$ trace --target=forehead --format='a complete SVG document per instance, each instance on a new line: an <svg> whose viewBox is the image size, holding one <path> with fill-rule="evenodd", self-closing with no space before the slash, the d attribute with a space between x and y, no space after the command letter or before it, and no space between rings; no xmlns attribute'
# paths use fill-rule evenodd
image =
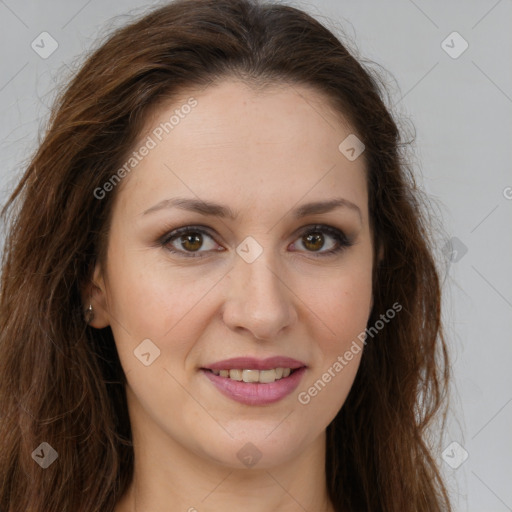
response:
<svg viewBox="0 0 512 512"><path fill-rule="evenodd" d="M227 204L234 210L243 212L250 205L252 209L272 204L283 208L302 202L324 199L326 195L342 195L366 209L366 173L364 155L353 161L348 160L339 149L339 144L354 132L342 114L334 110L326 97L311 88L300 85L277 84L263 89L255 89L240 81L228 80L204 89L190 89L171 101L161 104L151 112L136 144L134 150L146 145L152 147L123 182L122 198L125 207L140 210L151 206L157 201L177 195L208 199Z"/></svg>

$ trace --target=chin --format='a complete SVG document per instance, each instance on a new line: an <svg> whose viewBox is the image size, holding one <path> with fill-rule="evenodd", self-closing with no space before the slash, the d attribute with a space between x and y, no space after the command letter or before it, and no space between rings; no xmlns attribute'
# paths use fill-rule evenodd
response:
<svg viewBox="0 0 512 512"><path fill-rule="evenodd" d="M244 422L246 427L240 424L234 429L227 429L233 437L232 438L227 434L208 439L203 445L200 456L211 459L215 463L231 469L267 470L288 463L300 454L304 452L306 448L319 434L304 432L300 433L291 431L290 425L284 426L278 422L259 422L256 428L248 422Z"/></svg>

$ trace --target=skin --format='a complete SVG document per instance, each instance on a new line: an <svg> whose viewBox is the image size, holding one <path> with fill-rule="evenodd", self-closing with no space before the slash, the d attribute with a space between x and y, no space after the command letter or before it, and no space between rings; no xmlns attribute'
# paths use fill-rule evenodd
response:
<svg viewBox="0 0 512 512"><path fill-rule="evenodd" d="M95 313L93 328L111 327L128 384L126 390L134 441L135 465L134 481L114 512L213 511L226 510L263 511L335 511L327 496L325 476L325 430L345 401L357 372L361 351L305 406L298 401L298 394L314 384L365 329L372 306L372 237L370 231L364 155L350 162L337 147L353 130L319 93L304 86L273 86L259 92L236 80L226 80L202 90L190 90L177 100L159 107L150 116L139 142L192 96L199 102L121 183L115 200L105 268L97 264L89 293ZM240 404L222 395L198 369L220 360L238 356L268 357L276 355L292 356L309 366L297 390L278 402L261 406ZM144 211L161 201L177 196L214 201L239 212L237 219L210 217L172 207L143 215ZM290 212L302 204L341 196L356 205L361 212L345 207L295 220ZM211 229L197 245L180 243L180 236L167 245L183 254L173 254L157 242L162 235L180 227L200 224ZM342 230L354 243L335 255L321 255L338 244L333 236L323 231L323 240L307 243L307 226L322 224ZM138 345L148 337L160 349L160 356L147 367L133 354ZM235 250L248 235L254 238L264 251L253 263L247 263ZM246 443L253 443L262 458L249 469L236 456ZM199 251L203 258L186 257Z"/></svg>

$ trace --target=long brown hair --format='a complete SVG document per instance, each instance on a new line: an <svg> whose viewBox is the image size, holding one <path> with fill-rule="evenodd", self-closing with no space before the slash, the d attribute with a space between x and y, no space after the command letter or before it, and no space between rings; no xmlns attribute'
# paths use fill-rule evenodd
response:
<svg viewBox="0 0 512 512"><path fill-rule="evenodd" d="M449 499L427 439L427 429L443 407L448 376L447 352L440 317L440 281L424 202L402 151L404 139L383 100L383 89L374 74L360 64L333 33L306 13L289 6L245 0L181 0L155 10L119 30L90 55L55 104L44 139L1 213L9 227L2 260L0 335L0 504L1 512L111 511L132 480L133 452L124 388L126 381L116 351L111 329L88 328L83 316L82 289L90 280L95 261L103 262L115 189L99 200L94 193L121 166L140 133L150 110L190 86L206 86L233 76L254 84L288 83L312 86L348 119L365 146L370 211L375 247L384 247L384 259L374 266L374 306L368 323L373 326L396 301L403 307L399 314L367 344L353 387L347 400L327 430L326 473L329 495L337 511L429 512L450 510ZM45 441L58 453L57 462L42 470L33 458L33 451Z"/></svg>

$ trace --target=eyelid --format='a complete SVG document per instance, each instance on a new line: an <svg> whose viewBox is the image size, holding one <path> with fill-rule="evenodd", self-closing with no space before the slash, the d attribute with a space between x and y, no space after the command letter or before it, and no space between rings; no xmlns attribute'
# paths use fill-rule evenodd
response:
<svg viewBox="0 0 512 512"><path fill-rule="evenodd" d="M315 223L304 226L296 230L293 234L295 240L299 237L311 232L322 232L327 234L336 241L337 247L326 251L297 251L309 253L314 257L319 258L335 255L354 245L354 237L346 235L345 231L339 228L326 224ZM167 231L163 236L159 237L158 244L166 249L173 254L177 254L185 258L204 258L212 252L224 252L222 251L187 251L174 249L170 249L168 245L172 240L177 238L181 235L185 235L189 233L196 233L205 234L217 243L211 229L207 226L199 225L186 225Z"/></svg>
<svg viewBox="0 0 512 512"><path fill-rule="evenodd" d="M206 226L200 225L184 225L184 226L168 230L166 230L164 234L158 238L159 243L167 243L172 239L183 234L187 234L189 232L197 232L204 233L213 238L214 238L213 230Z"/></svg>

